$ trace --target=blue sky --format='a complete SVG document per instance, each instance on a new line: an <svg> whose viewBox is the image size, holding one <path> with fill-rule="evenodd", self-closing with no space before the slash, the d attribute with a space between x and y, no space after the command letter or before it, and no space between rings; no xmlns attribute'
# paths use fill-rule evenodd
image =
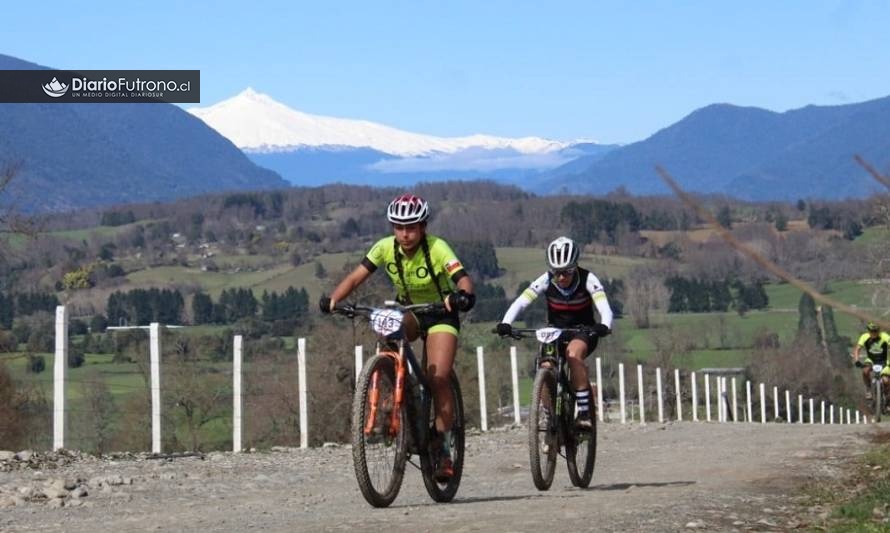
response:
<svg viewBox="0 0 890 533"><path fill-rule="evenodd" d="M508 136L536 135L558 139L590 138L602 142L631 142L645 138L702 106L722 102L782 111L810 104L835 105L890 95L890 3L880 1L686 2L310 2L95 2L11 2L4 6L0 53L62 69L201 69L202 105L213 104L251 86L294 108L309 113L371 120L411 131L446 136L480 133Z"/></svg>

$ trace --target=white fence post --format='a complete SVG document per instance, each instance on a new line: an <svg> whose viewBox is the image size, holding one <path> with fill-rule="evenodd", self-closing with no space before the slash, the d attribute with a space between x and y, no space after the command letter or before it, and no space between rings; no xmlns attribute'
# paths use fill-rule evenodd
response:
<svg viewBox="0 0 890 533"><path fill-rule="evenodd" d="M751 390L751 384L750 380L746 380L746 396L747 418L747 422L752 423L753 421L752 405Z"/></svg>
<svg viewBox="0 0 890 533"><path fill-rule="evenodd" d="M798 423L803 425L804 421L804 412L803 397L799 393L798 398L798 408L799 412L798 417Z"/></svg>
<svg viewBox="0 0 890 533"><path fill-rule="evenodd" d="M786 389L785 393L786 405L786 413L787 423L793 423L792 417L791 404L790 395L790 391Z"/></svg>
<svg viewBox="0 0 890 533"><path fill-rule="evenodd" d="M161 454L161 408L160 385L160 358L161 354L160 337L160 324L156 322L150 324L150 366L152 409L152 453Z"/></svg>
<svg viewBox="0 0 890 533"><path fill-rule="evenodd" d="M760 400L761 406L760 404L761 423L765 425L766 419L765 386L763 383L759 383Z"/></svg>
<svg viewBox="0 0 890 533"><path fill-rule="evenodd" d="M300 425L300 448L308 448L309 437L308 432L308 397L306 371L306 338L298 338L298 386Z"/></svg>
<svg viewBox="0 0 890 533"><path fill-rule="evenodd" d="M488 430L487 417L487 411L485 389L484 358L483 347L477 345L477 365L479 384L480 417L481 431L485 432Z"/></svg>
<svg viewBox="0 0 890 533"><path fill-rule="evenodd" d="M849 409L846 409L847 419L847 425L850 425L851 423L851 409L847 408Z"/></svg>
<svg viewBox="0 0 890 533"><path fill-rule="evenodd" d="M511 371L513 395L514 418L514 422L517 426L521 423L518 372L517 350L515 346L511 346L510 349Z"/></svg>
<svg viewBox="0 0 890 533"><path fill-rule="evenodd" d="M710 383L710 376L706 373L704 376L706 408L706 421L709 422L711 421L711 406Z"/></svg>
<svg viewBox="0 0 890 533"><path fill-rule="evenodd" d="M731 380L732 400L733 422L738 422L737 396L736 383L736 379L734 376Z"/></svg>
<svg viewBox="0 0 890 533"><path fill-rule="evenodd" d="M643 379L643 370L642 365L637 365L638 373L638 398L639 404L640 424L645 426L645 393Z"/></svg>
<svg viewBox="0 0 890 533"><path fill-rule="evenodd" d="M354 355L355 359L355 376L357 387L358 385L359 379L361 372L363 368L363 347L364 346L360 345L355 346L355 351Z"/></svg>
<svg viewBox="0 0 890 533"><path fill-rule="evenodd" d="M597 357L595 360L596 366L596 375L597 397L597 408L599 421L604 422L603 390L602 385L602 363L601 358Z"/></svg>
<svg viewBox="0 0 890 533"><path fill-rule="evenodd" d="M860 424L860 411L858 410L856 410L855 415L856 424Z"/></svg>
<svg viewBox="0 0 890 533"><path fill-rule="evenodd" d="M625 387L625 377L624 364L619 362L619 385L620 407L620 420L622 424L626 424Z"/></svg>
<svg viewBox="0 0 890 533"><path fill-rule="evenodd" d="M662 381L661 369L659 366L656 370L657 399L658 405L658 419L659 423L664 423L663 408Z"/></svg>
<svg viewBox="0 0 890 533"><path fill-rule="evenodd" d="M773 388L774 406L774 422L778 422L780 414L779 409L779 402L778 389L775 385Z"/></svg>
<svg viewBox="0 0 890 533"><path fill-rule="evenodd" d="M824 400L820 402L821 409L821 422L820 422L823 426L825 423L825 402Z"/></svg>
<svg viewBox="0 0 890 533"><path fill-rule="evenodd" d="M717 400L717 418L720 423L724 422L723 397L723 380L721 376L716 376Z"/></svg>
<svg viewBox="0 0 890 533"><path fill-rule="evenodd" d="M69 344L68 333L68 315L66 306L56 306L55 329L54 387L53 402L53 436L53 450L64 449L65 417L65 383L67 371L68 349Z"/></svg>
<svg viewBox="0 0 890 533"><path fill-rule="evenodd" d="M815 417L814 404L814 399L810 397L809 401L810 423L810 424L814 424Z"/></svg>
<svg viewBox="0 0 890 533"><path fill-rule="evenodd" d="M697 392L697 386L696 373L692 371L691 376L692 400L692 411L693 421L698 421L698 414L697 405L698 401Z"/></svg>
<svg viewBox="0 0 890 533"><path fill-rule="evenodd" d="M233 452L237 453L242 451L242 356L243 338L241 334L234 337L233 350Z"/></svg>
<svg viewBox="0 0 890 533"><path fill-rule="evenodd" d="M834 424L834 417L835 407L832 403L829 406L829 411L830 415L829 420L829 424Z"/></svg>
<svg viewBox="0 0 890 533"><path fill-rule="evenodd" d="M674 372L676 395L677 421L682 421L682 406L681 397L680 374L679 369L675 369Z"/></svg>

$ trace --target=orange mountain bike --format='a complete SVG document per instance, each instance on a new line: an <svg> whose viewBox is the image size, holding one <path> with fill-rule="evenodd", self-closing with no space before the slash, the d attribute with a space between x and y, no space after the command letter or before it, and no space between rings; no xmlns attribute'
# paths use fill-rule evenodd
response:
<svg viewBox="0 0 890 533"><path fill-rule="evenodd" d="M420 365L401 329L405 313L423 314L444 312L445 306L440 303L404 306L388 300L381 308L341 304L333 312L349 317L362 316L368 319L378 338L376 354L366 362L356 384L352 410L352 436L354 468L360 489L366 500L375 507L388 507L398 495L407 462L420 469L426 489L435 502L448 502L454 498L460 483L464 460L464 410L459 382L455 374L451 374L451 392L454 399L455 413L449 446L453 463L453 475L446 480L435 479L443 436L436 430L432 394L423 370L426 366L426 352ZM419 457L419 466L410 460L413 454Z"/></svg>

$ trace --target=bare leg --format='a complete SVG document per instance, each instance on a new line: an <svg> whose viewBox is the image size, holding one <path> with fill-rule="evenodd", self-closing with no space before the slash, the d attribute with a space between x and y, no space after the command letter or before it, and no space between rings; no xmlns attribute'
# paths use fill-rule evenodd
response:
<svg viewBox="0 0 890 533"><path fill-rule="evenodd" d="M427 360L426 374L432 389L436 414L436 429L440 432L448 431L452 428L454 416L454 408L450 385L450 379L457 346L457 337L449 333L443 332L428 334L426 342Z"/></svg>
<svg viewBox="0 0 890 533"><path fill-rule="evenodd" d="M588 347L585 341L578 339L573 339L568 345L566 350L567 354L567 359L571 373L572 385L575 391L586 390L590 388L588 373L585 362Z"/></svg>

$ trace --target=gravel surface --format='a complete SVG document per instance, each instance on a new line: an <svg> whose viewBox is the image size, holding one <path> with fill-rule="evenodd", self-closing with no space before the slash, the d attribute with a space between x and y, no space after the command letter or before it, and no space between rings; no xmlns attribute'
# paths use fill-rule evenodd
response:
<svg viewBox="0 0 890 533"><path fill-rule="evenodd" d="M783 530L806 527L826 511L807 505L803 490L850 471L845 465L866 448L865 436L878 430L865 426L848 426L677 423L601 427L596 470L589 490L572 488L561 457L553 487L544 493L534 488L529 472L525 428L515 428L468 436L466 464L461 487L453 504L435 504L427 495L418 471L409 465L400 495L389 509L372 509L360 495L353 472L350 448L344 445L303 450L282 448L256 453L218 453L158 460L139 453L97 458L75 453L14 455L0 450L0 531L309 531L330 530L499 531L596 530L600 531Z"/></svg>

